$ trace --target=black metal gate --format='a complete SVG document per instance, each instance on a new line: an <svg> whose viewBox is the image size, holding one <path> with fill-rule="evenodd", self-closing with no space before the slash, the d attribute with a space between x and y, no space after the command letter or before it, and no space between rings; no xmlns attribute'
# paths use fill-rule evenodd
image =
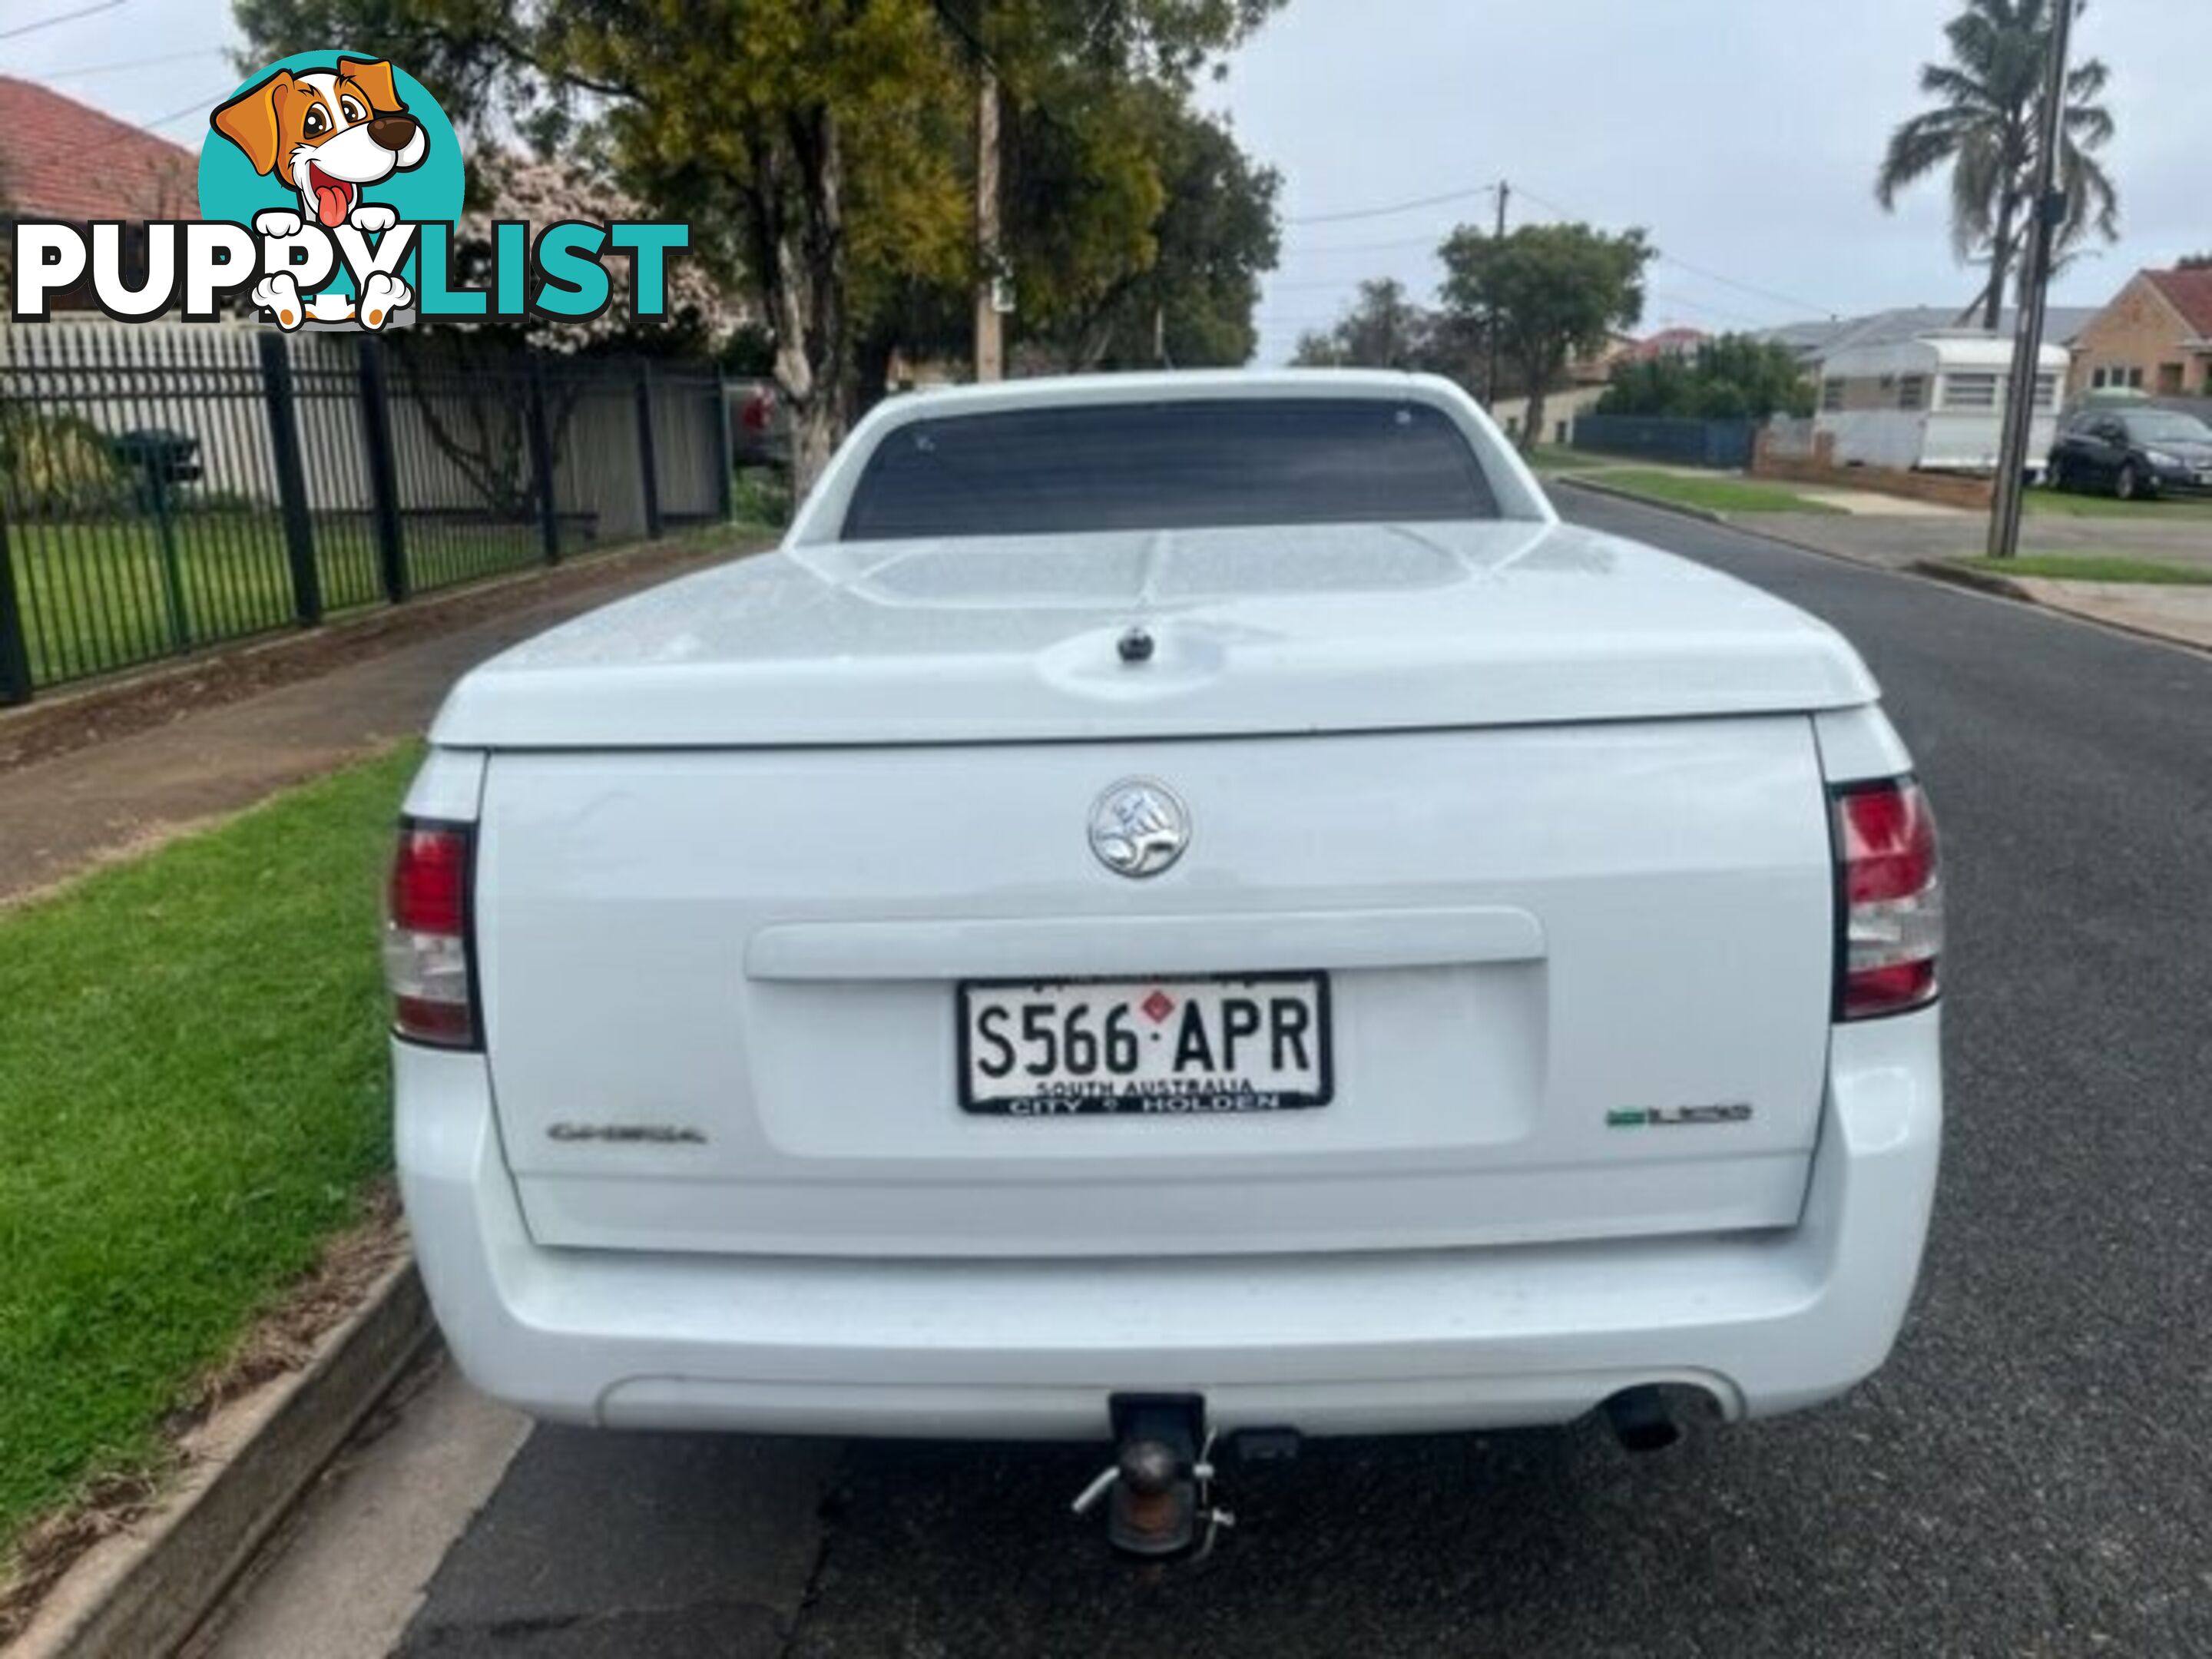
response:
<svg viewBox="0 0 2212 1659"><path fill-rule="evenodd" d="M276 333L246 327L72 319L0 329L0 703L26 701L34 691L453 586L728 517L732 453L720 378L714 365L568 357L454 338Z"/></svg>

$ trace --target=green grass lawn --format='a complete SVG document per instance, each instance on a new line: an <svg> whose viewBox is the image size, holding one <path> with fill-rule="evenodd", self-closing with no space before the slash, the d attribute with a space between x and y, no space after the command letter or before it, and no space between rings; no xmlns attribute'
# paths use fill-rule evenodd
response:
<svg viewBox="0 0 2212 1659"><path fill-rule="evenodd" d="M96 875L0 919L0 1540L97 1476L140 1466L158 1450L158 1427L257 1313L313 1264L322 1241L357 1218L366 1185L389 1167L385 1019L374 941L392 817L420 750L412 747L291 793L226 825Z"/></svg>
<svg viewBox="0 0 2212 1659"><path fill-rule="evenodd" d="M2024 492L2025 510L2033 514L2058 517L2128 519L2139 522L2154 522L2177 518L2197 518L2212 524L2212 501L2186 498L2166 498L2148 501L2124 501L2110 495L2089 495L2037 489Z"/></svg>
<svg viewBox="0 0 2212 1659"><path fill-rule="evenodd" d="M1532 468L1540 473L1590 470L1606 464L1603 459L1588 452L1556 445L1538 445L1523 453L1523 458Z"/></svg>
<svg viewBox="0 0 2212 1659"><path fill-rule="evenodd" d="M2148 584L2212 586L2212 566L2195 566L2130 556L2088 553L2021 554L2005 561L1976 556L1950 562L1967 568L2004 576Z"/></svg>
<svg viewBox="0 0 2212 1659"><path fill-rule="evenodd" d="M1835 514L1842 509L1796 494L1785 486L1732 476L1698 476L1631 468L1612 468L1591 474L1594 480L1609 487L1657 501L1722 513L1781 513Z"/></svg>
<svg viewBox="0 0 2212 1659"><path fill-rule="evenodd" d="M1540 444L1522 453L1532 468L1540 473L1585 471L1634 465L1638 458L1565 446Z"/></svg>
<svg viewBox="0 0 2212 1659"><path fill-rule="evenodd" d="M102 521L15 520L8 532L35 685L58 684L154 660L183 650L284 628L295 623L295 607L282 524L275 514L194 510L179 511L170 520L167 541L155 519L142 514ZM416 587L423 590L536 564L541 554L537 526L423 519L407 521L403 532ZM380 600L383 593L374 533L365 514L318 514L313 525L316 560L326 614Z"/></svg>

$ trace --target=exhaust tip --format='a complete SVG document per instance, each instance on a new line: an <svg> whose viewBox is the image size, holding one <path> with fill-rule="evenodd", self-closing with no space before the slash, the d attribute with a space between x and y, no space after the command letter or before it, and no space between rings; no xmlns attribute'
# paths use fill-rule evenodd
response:
<svg viewBox="0 0 2212 1659"><path fill-rule="evenodd" d="M1644 1385L1621 1391L1607 1398L1601 1407L1613 1433L1622 1448L1632 1454L1647 1454L1669 1449L1683 1439L1686 1431L1684 1410L1674 1395L1685 1392L1698 1395L1700 1391L1675 1389L1661 1385ZM1700 1395L1700 1403L1711 1404Z"/></svg>

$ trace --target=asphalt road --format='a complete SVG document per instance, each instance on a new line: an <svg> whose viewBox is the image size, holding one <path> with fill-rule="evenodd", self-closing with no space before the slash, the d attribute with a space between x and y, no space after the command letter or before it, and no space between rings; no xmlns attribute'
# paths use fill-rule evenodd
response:
<svg viewBox="0 0 2212 1659"><path fill-rule="evenodd" d="M1317 1446L1297 1464L1239 1478L1231 1495L1246 1523L1211 1563L1156 1577L1111 1565L1064 1506L1101 1461L1097 1451L606 1437L541 1430L441 1568L405 1640L410 1654L793 1656L1170 1655L1765 1656L2212 1655L2212 662L2002 603L1791 552L1742 534L1582 495L1573 516L1668 546L1755 581L1838 624L1869 658L1935 798L1945 837L1953 925L1948 1010L1950 1136L1931 1253L1916 1311L1891 1366L1844 1404L1632 1461L1596 1431Z"/></svg>

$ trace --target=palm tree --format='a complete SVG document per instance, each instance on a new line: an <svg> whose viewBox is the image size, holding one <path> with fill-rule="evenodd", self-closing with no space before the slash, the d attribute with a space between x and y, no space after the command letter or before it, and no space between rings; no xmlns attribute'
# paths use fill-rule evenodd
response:
<svg viewBox="0 0 2212 1659"><path fill-rule="evenodd" d="M1965 9L1946 27L1950 62L1923 65L1920 85L1939 105L1904 122L1893 133L1875 186L1878 201L1891 210L1900 191L1946 166L1950 169L1953 251L1960 262L1985 264L1989 280L1969 309L1981 307L1985 329L1999 324L2008 276L2020 259L2027 228L2051 33L2059 3L2085 7L2087 0L1967 0ZM2058 177L2067 208L2053 246L2061 255L2094 231L2109 242L2118 237L2118 204L2114 183L2094 154L2112 138L2115 123L2099 100L2110 81L2106 65L2094 59L2072 66L2067 77Z"/></svg>

